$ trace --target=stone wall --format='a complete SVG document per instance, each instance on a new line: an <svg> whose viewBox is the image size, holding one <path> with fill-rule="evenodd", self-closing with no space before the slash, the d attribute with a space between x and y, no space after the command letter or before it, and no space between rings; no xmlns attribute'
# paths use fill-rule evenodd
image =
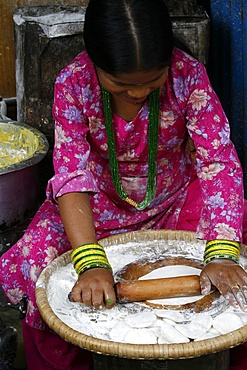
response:
<svg viewBox="0 0 247 370"><path fill-rule="evenodd" d="M23 6L50 5L61 5L84 6L88 4L88 0L5 0L0 0L0 32L1 36L0 49L0 68L1 72L0 87L0 95L4 98L11 98L16 96L15 68L15 57L14 34L14 29L13 14L15 10L19 7Z"/></svg>

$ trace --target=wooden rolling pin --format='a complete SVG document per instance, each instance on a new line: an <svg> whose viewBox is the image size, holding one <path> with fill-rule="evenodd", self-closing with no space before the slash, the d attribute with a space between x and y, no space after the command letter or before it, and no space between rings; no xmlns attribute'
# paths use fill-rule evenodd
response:
<svg viewBox="0 0 247 370"><path fill-rule="evenodd" d="M186 276L168 278L164 278L145 280L137 280L118 282L115 285L116 294L118 302L123 302L121 303L130 302L141 301L168 298L200 295L201 293L199 278L199 276L195 275L190 275Z"/></svg>

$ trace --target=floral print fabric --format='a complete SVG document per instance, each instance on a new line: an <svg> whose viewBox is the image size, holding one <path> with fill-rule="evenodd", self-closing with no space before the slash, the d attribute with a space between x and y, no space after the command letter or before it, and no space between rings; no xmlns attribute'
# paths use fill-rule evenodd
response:
<svg viewBox="0 0 247 370"><path fill-rule="evenodd" d="M191 184L197 181L202 205L198 217L197 237L207 240L220 238L242 241L243 195L242 171L235 149L230 139L229 124L218 99L210 84L204 66L199 62L178 49L174 49L166 83L160 90L160 119L157 162L157 191L154 199L146 209L139 211L119 198L113 185L109 168L107 143L100 87L94 67L86 52L82 52L59 74L55 85L53 115L55 119L54 176L49 182L47 188L47 199L38 211L22 239L2 256L0 278L1 284L8 298L16 304L25 292L29 297L28 313L26 319L28 324L40 329L46 329L37 309L34 292L36 280L42 269L57 256L70 249L70 245L64 231L57 207L57 197L69 192L89 192L96 230L98 238L122 232L145 229L176 229L180 212L186 201L187 191ZM129 197L138 203L145 199L148 169L147 161L148 157L147 132L148 128L148 102L146 102L132 122L127 122L113 114L113 118L117 155L122 184ZM196 149L196 160L191 152L190 137Z"/></svg>

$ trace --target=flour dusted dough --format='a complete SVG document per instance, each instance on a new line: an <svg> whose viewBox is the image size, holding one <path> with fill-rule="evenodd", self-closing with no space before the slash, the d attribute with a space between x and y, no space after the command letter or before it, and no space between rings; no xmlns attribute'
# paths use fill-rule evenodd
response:
<svg viewBox="0 0 247 370"><path fill-rule="evenodd" d="M161 335L158 337L158 344L170 344L170 342L165 338Z"/></svg>
<svg viewBox="0 0 247 370"><path fill-rule="evenodd" d="M110 339L114 341L124 342L124 339L126 335L132 328L128 325L126 324L125 320L123 320L118 322L117 322L110 331L109 334Z"/></svg>
<svg viewBox="0 0 247 370"><path fill-rule="evenodd" d="M200 269L191 266L183 265L173 265L169 266L166 266L156 269L145 275L139 278L139 280L145 280L161 278L166 278L182 276L195 275L200 275L201 271ZM150 302L154 304L163 305L182 305L196 301L204 297L201 295L197 296L189 297L181 297L162 299L151 300Z"/></svg>
<svg viewBox="0 0 247 370"><path fill-rule="evenodd" d="M196 324L202 325L206 327L208 331L209 329L210 331L210 327L211 329L213 325L213 319L210 315L202 314L198 314L200 315L192 316L192 318L191 323Z"/></svg>
<svg viewBox="0 0 247 370"><path fill-rule="evenodd" d="M161 326L161 334L164 340L171 344L174 343L188 343L190 340L186 336L182 334L174 327L164 322Z"/></svg>
<svg viewBox="0 0 247 370"><path fill-rule="evenodd" d="M240 317L239 317L233 313L224 312L216 317L213 321L213 327L217 330L222 334L226 334L230 332L238 329L243 326L243 323Z"/></svg>
<svg viewBox="0 0 247 370"><path fill-rule="evenodd" d="M140 329L134 328L132 328L126 335L124 339L125 343L138 344L157 344L157 337L153 331L151 330L153 329L144 328Z"/></svg>
<svg viewBox="0 0 247 370"><path fill-rule="evenodd" d="M150 327L154 325L157 319L157 316L152 312L142 312L133 314L127 316L125 320L126 324L133 328L145 328Z"/></svg>
<svg viewBox="0 0 247 370"><path fill-rule="evenodd" d="M195 341L205 340L208 339L216 337L221 335L216 329L212 327L213 328L210 328L208 332L201 337L196 338Z"/></svg>
<svg viewBox="0 0 247 370"><path fill-rule="evenodd" d="M154 312L158 317L166 320L170 320L174 322L174 323L178 323L186 321L184 315L180 312L172 310L160 309L154 309Z"/></svg>
<svg viewBox="0 0 247 370"><path fill-rule="evenodd" d="M175 327L179 332L190 339L195 339L201 337L206 334L207 330L207 328L203 325L199 325L201 324L190 322L192 323L182 324L176 324Z"/></svg>

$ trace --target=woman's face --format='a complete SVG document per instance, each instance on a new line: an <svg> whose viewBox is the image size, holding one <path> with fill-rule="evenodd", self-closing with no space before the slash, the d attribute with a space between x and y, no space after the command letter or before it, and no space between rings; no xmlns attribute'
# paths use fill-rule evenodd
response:
<svg viewBox="0 0 247 370"><path fill-rule="evenodd" d="M103 86L112 96L116 98L132 104L139 104L143 103L151 92L156 89L162 86L165 82L167 78L168 67L163 68L158 70L133 72L129 73L124 73L117 75L112 75L96 67L97 72L99 81Z"/></svg>

